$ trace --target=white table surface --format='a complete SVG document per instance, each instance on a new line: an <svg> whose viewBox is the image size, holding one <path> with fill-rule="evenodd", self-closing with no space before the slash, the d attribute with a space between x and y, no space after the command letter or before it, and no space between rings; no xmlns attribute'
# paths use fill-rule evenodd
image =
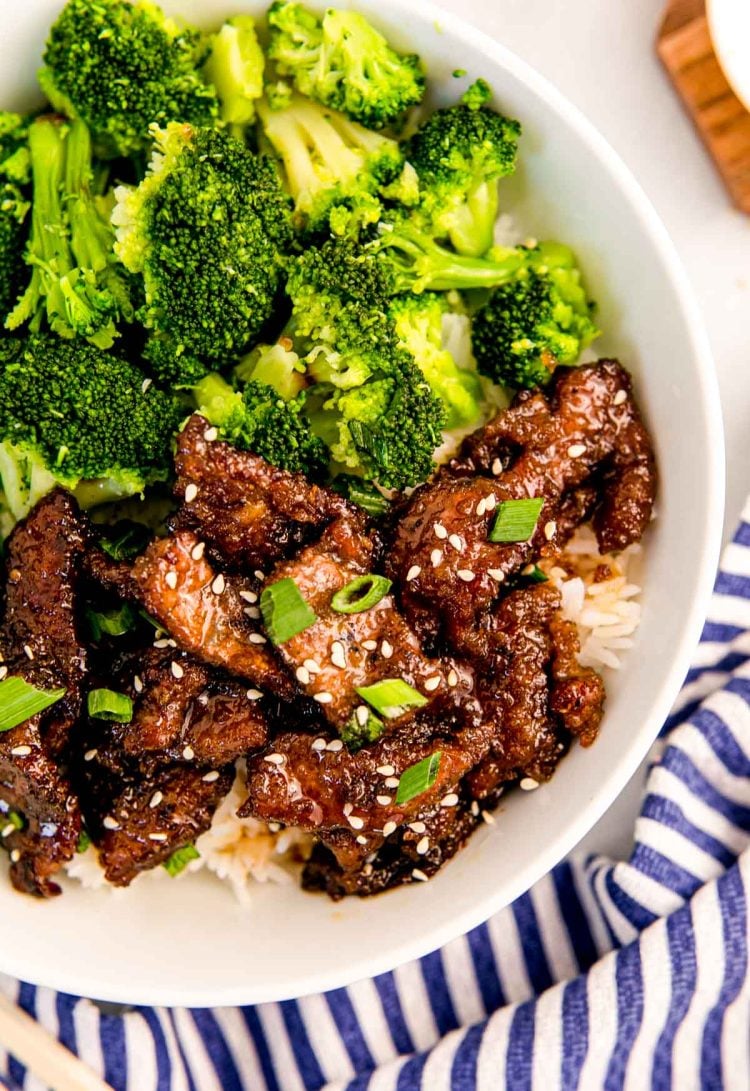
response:
<svg viewBox="0 0 750 1091"><path fill-rule="evenodd" d="M750 336L742 320L743 312L750 319L750 218L732 209L712 164L655 55L654 40L667 0L439 0L444 8L458 13L504 44L546 76L589 117L627 163L651 199L676 244L702 308L715 355L725 421L727 460L727 500L725 536L732 532L750 486ZM620 855L628 850L643 783L642 769L578 849Z"/></svg>

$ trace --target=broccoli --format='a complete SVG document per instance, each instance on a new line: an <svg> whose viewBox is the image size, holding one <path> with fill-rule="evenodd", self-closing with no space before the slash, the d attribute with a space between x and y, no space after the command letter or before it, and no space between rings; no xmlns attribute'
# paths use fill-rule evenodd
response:
<svg viewBox="0 0 750 1091"><path fill-rule="evenodd" d="M144 353L159 376L180 386L192 386L205 372L234 361L260 332L274 312L282 271L282 253L291 243L290 209L270 159L256 154L227 132L172 123L164 130L155 130L156 152L149 173L139 187L118 186L112 219L117 229L116 253L130 272L142 275L145 301L137 316L151 332Z"/></svg>
<svg viewBox="0 0 750 1091"><path fill-rule="evenodd" d="M202 71L215 88L220 104L221 119L235 136L242 138L246 127L254 121L256 102L263 94L264 57L255 32L255 21L250 15L240 15L226 21L211 41L211 53Z"/></svg>
<svg viewBox="0 0 750 1091"><path fill-rule="evenodd" d="M59 484L75 492L83 507L140 493L147 485L168 479L171 462L171 441L185 413L174 397L157 389L135 366L82 340L67 341L52 335L37 334L25 338L7 337L0 341L0 478L7 508L15 519L21 519L47 491Z"/></svg>
<svg viewBox="0 0 750 1091"><path fill-rule="evenodd" d="M286 401L291 400L304 389L306 382L304 375L305 368L297 353L293 351L293 343L290 338L283 336L273 345L258 345L240 361L234 371L235 377L241 382L255 381L272 387Z"/></svg>
<svg viewBox="0 0 750 1091"><path fill-rule="evenodd" d="M14 304L22 288L26 269L24 262L24 252L27 234L26 220L30 206L19 189L13 184L0 182L0 321Z"/></svg>
<svg viewBox="0 0 750 1091"><path fill-rule="evenodd" d="M396 334L403 347L411 354L431 389L443 402L446 412L446 427L451 428L477 423L480 416L481 384L476 373L458 367L451 354L443 346L443 315L451 312L451 307L444 296L433 293L396 296L391 302L389 314L395 325Z"/></svg>
<svg viewBox="0 0 750 1091"><path fill-rule="evenodd" d="M294 94L285 108L273 111L266 102L259 103L258 110L264 133L283 162L287 185L295 204L295 223L298 228L314 231L327 228L331 210L339 204L356 211L362 223L374 223L380 218L381 206L377 196L379 189L392 183L400 174L404 162L402 150L396 141L372 132L349 120L342 114Z"/></svg>
<svg viewBox="0 0 750 1091"><path fill-rule="evenodd" d="M206 84L197 70L206 57L206 46L197 30L180 28L149 0L132 4L127 0L70 0L50 30L39 78L40 86L54 108L69 117L81 117L92 130L98 153L109 157L126 156L148 148L150 124L164 125L173 120L198 125L213 125L219 113L214 89Z"/></svg>
<svg viewBox="0 0 750 1091"><path fill-rule="evenodd" d="M329 462L329 453L324 443L312 433L309 422L304 414L305 392L286 402L272 386L256 381L249 382L242 391L236 391L216 373L204 377L196 386L193 392L198 412L218 428L221 438L241 449L252 451L272 464L289 471L320 478Z"/></svg>
<svg viewBox="0 0 750 1091"><path fill-rule="evenodd" d="M300 3L277 0L269 9L268 18L270 33L269 56L280 74L292 78L298 90L326 106L339 110L370 129L379 129L398 121L405 110L422 101L426 81L417 55L396 53L363 16L353 11L328 9L321 20Z"/></svg>
<svg viewBox="0 0 750 1091"><path fill-rule="evenodd" d="M511 281L498 288L482 308L474 316L472 334L473 349L481 372L495 381L517 387L544 385L549 381L556 366L575 364L580 353L600 333L590 317L593 308L581 283L581 275L571 251L561 244L543 243L529 252L527 262Z"/></svg>
<svg viewBox="0 0 750 1091"><path fill-rule="evenodd" d="M81 120L68 123L56 116L46 115L38 118L30 125L28 137L33 183L31 231L26 259L31 268L28 286L5 322L7 329L14 330L27 323L31 331L38 332L46 321L50 329L65 338L84 337L100 348L109 348L117 337L117 321L133 319L127 279L117 266L113 251L114 233L92 188L93 175L90 133Z"/></svg>
<svg viewBox="0 0 750 1091"><path fill-rule="evenodd" d="M407 159L416 171L420 188L420 212L431 225L437 238L447 238L459 253L475 257L485 254L492 247L494 226L498 211L498 180L514 171L520 124L499 114L485 104L483 96L490 91L484 81L478 81L464 96L460 104L436 111L408 142L406 149Z"/></svg>
<svg viewBox="0 0 750 1091"><path fill-rule="evenodd" d="M28 133L29 121L16 113L0 111L0 179L21 186L27 185L31 180L31 169L28 145Z"/></svg>

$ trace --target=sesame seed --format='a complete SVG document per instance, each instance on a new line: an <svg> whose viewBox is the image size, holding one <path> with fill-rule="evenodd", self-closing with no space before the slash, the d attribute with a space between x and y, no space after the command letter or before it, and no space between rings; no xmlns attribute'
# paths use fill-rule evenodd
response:
<svg viewBox="0 0 750 1091"><path fill-rule="evenodd" d="M157 789L153 794L149 802L149 808L154 809L162 802L163 798L163 793Z"/></svg>
<svg viewBox="0 0 750 1091"><path fill-rule="evenodd" d="M183 759L187 761L191 761L195 756L195 752L191 746L188 745L183 748L182 755Z"/></svg>
<svg viewBox="0 0 750 1091"><path fill-rule="evenodd" d="M489 825L495 825L496 823L495 817L489 811L483 810L481 812L481 816L484 822Z"/></svg>
<svg viewBox="0 0 750 1091"><path fill-rule="evenodd" d="M329 704L333 702L333 696L330 692L326 691L322 691L313 695L313 699L322 704Z"/></svg>
<svg viewBox="0 0 750 1091"><path fill-rule="evenodd" d="M392 645L388 641L384 639L381 644L381 653L383 658L388 659L392 657L394 649Z"/></svg>
<svg viewBox="0 0 750 1091"><path fill-rule="evenodd" d="M376 772L381 775L386 777L391 776L395 773L395 769L393 765L389 764L385 764L380 766L376 768Z"/></svg>
<svg viewBox="0 0 750 1091"><path fill-rule="evenodd" d="M491 467L491 471L494 476L497 476L501 474L503 469L502 462L499 458L495 458L492 463Z"/></svg>
<svg viewBox="0 0 750 1091"><path fill-rule="evenodd" d="M394 776L390 776L385 779L385 786L389 788L398 788L400 782L399 778Z"/></svg>
<svg viewBox="0 0 750 1091"><path fill-rule="evenodd" d="M440 806L444 808L449 808L457 805L459 801L459 796L455 793L449 793L440 801Z"/></svg>
<svg viewBox="0 0 750 1091"><path fill-rule="evenodd" d="M165 638L161 638L154 641L153 647L157 649L164 649L170 646L170 641Z"/></svg>
<svg viewBox="0 0 750 1091"><path fill-rule="evenodd" d="M152 384L152 378L146 378L141 385L141 390L144 395Z"/></svg>
<svg viewBox="0 0 750 1091"><path fill-rule="evenodd" d="M624 389L620 389L615 395L612 403L616 406L622 405L627 399L627 393Z"/></svg>
<svg viewBox="0 0 750 1091"><path fill-rule="evenodd" d="M102 824L105 829L110 830L117 830L120 828L119 824L115 818L108 815L103 820Z"/></svg>
<svg viewBox="0 0 750 1091"><path fill-rule="evenodd" d="M474 799L471 804L471 812L473 816L478 817L480 808L478 802Z"/></svg>
<svg viewBox="0 0 750 1091"><path fill-rule="evenodd" d="M339 641L334 641L331 648L331 661L333 665L341 669L346 668L346 659L344 645Z"/></svg>
<svg viewBox="0 0 750 1091"><path fill-rule="evenodd" d="M139 675L135 675L133 681L133 687L136 693L139 694L143 692L144 687L144 683Z"/></svg>
<svg viewBox="0 0 750 1091"><path fill-rule="evenodd" d="M493 579L497 582L503 582L505 578L504 572L499 569L489 569L488 573L492 579Z"/></svg>
<svg viewBox="0 0 750 1091"><path fill-rule="evenodd" d="M12 834L16 828L11 821L0 830L0 837L5 838Z"/></svg>
<svg viewBox="0 0 750 1091"><path fill-rule="evenodd" d="M258 600L258 596L254 591L244 590L239 592L241 598L246 602L251 604L255 604Z"/></svg>
<svg viewBox="0 0 750 1091"><path fill-rule="evenodd" d="M248 638L250 643L258 645L263 645L267 643L266 638L262 634L254 632L249 634Z"/></svg>
<svg viewBox="0 0 750 1091"><path fill-rule="evenodd" d="M382 806L388 806L392 801L392 796L386 795L377 795L376 798L377 803Z"/></svg>
<svg viewBox="0 0 750 1091"><path fill-rule="evenodd" d="M295 672L297 680L303 685L308 685L311 680L310 672L303 666L299 666Z"/></svg>
<svg viewBox="0 0 750 1091"><path fill-rule="evenodd" d="M218 436L218 429L215 427L211 427L204 432L204 439L208 442L213 442L217 440Z"/></svg>
<svg viewBox="0 0 750 1091"><path fill-rule="evenodd" d="M191 483L186 486L184 497L186 503L192 503L196 498L198 494L198 487L196 483Z"/></svg>
<svg viewBox="0 0 750 1091"><path fill-rule="evenodd" d="M304 660L304 665L311 674L320 673L321 668L317 661L313 659L309 658Z"/></svg>
<svg viewBox="0 0 750 1091"><path fill-rule="evenodd" d="M202 777L202 781L208 783L213 783L219 779L220 773L216 770L212 770L206 774Z"/></svg>
<svg viewBox="0 0 750 1091"><path fill-rule="evenodd" d="M7 676L8 670L7 666L0 666L0 681L4 680Z"/></svg>
<svg viewBox="0 0 750 1091"><path fill-rule="evenodd" d="M430 843L428 836L423 836L417 844L416 849L417 854L421 855L425 855L429 851Z"/></svg>
<svg viewBox="0 0 750 1091"><path fill-rule="evenodd" d="M369 709L364 705L360 705L355 710L355 716L358 724L363 727L366 726L369 719Z"/></svg>
<svg viewBox="0 0 750 1091"><path fill-rule="evenodd" d="M414 868L411 873L412 877L415 881L425 882L429 881L429 878L422 870Z"/></svg>
<svg viewBox="0 0 750 1091"><path fill-rule="evenodd" d="M453 688L457 685L459 680L457 672L453 669L451 669L448 675L447 680L449 687Z"/></svg>
<svg viewBox="0 0 750 1091"><path fill-rule="evenodd" d="M457 570L457 574L460 579L465 582L472 582L475 578L475 574L473 571L466 569Z"/></svg>
<svg viewBox="0 0 750 1091"><path fill-rule="evenodd" d="M431 562L433 567L438 567L441 563L443 559L443 552L439 549L434 549L431 553Z"/></svg>
<svg viewBox="0 0 750 1091"><path fill-rule="evenodd" d="M363 828L365 824L364 819L358 816L354 815L350 815L348 818L348 822L350 826L354 829L359 830Z"/></svg>
<svg viewBox="0 0 750 1091"><path fill-rule="evenodd" d="M225 576L220 572L212 583L211 588L212 592L217 595L221 595L224 591L226 586Z"/></svg>
<svg viewBox="0 0 750 1091"><path fill-rule="evenodd" d="M17 849L13 849L10 855L11 862L16 863L21 859L21 852Z"/></svg>
<svg viewBox="0 0 750 1091"><path fill-rule="evenodd" d="M21 757L30 755L32 751L31 747L27 745L20 745L11 749L11 755Z"/></svg>
<svg viewBox="0 0 750 1091"><path fill-rule="evenodd" d="M327 743L326 748L328 752L336 753L342 751L344 744L340 739L334 739Z"/></svg>
<svg viewBox="0 0 750 1091"><path fill-rule="evenodd" d="M178 662L174 661L171 664L171 672L175 679L179 680L184 677L184 669Z"/></svg>
<svg viewBox="0 0 750 1091"><path fill-rule="evenodd" d="M497 499L494 493L490 493L485 499L485 506L487 511L491 511L495 509L497 503Z"/></svg>
<svg viewBox="0 0 750 1091"><path fill-rule="evenodd" d="M311 746L313 750L318 751L322 751L326 749L327 744L325 738L319 737L312 742Z"/></svg>
<svg viewBox="0 0 750 1091"><path fill-rule="evenodd" d="M448 534L447 529L440 523L436 522L433 526L434 532L437 538L443 540L447 538Z"/></svg>
<svg viewBox="0 0 750 1091"><path fill-rule="evenodd" d="M161 843L167 840L167 833L153 833L148 835L148 836L151 841Z"/></svg>
<svg viewBox="0 0 750 1091"><path fill-rule="evenodd" d="M356 837L357 844L366 845L367 843L367 838L361 834Z"/></svg>
<svg viewBox="0 0 750 1091"><path fill-rule="evenodd" d="M406 581L410 582L417 578L421 572L421 566L417 565L412 565L409 569L406 576Z"/></svg>
<svg viewBox="0 0 750 1091"><path fill-rule="evenodd" d="M539 782L534 779L530 777L526 777L520 780L520 788L525 791L533 791L539 787Z"/></svg>
<svg viewBox="0 0 750 1091"><path fill-rule="evenodd" d="M553 538L555 534L557 529L557 525L555 521L551 520L546 523L544 527L544 534L545 538L549 541Z"/></svg>
<svg viewBox="0 0 750 1091"><path fill-rule="evenodd" d="M392 821L387 821L384 825L382 832L385 837L389 836L396 830L397 826L396 822Z"/></svg>
<svg viewBox="0 0 750 1091"><path fill-rule="evenodd" d="M97 757L98 751L95 747L86 751L84 755L84 761L89 762L93 760Z"/></svg>
<svg viewBox="0 0 750 1091"><path fill-rule="evenodd" d="M353 804L348 802L343 805L342 811L343 810L344 817L348 817L353 811Z"/></svg>
<svg viewBox="0 0 750 1091"><path fill-rule="evenodd" d="M285 759L283 755L278 753L271 753L273 754L266 755L263 760L268 763L277 766L283 764Z"/></svg>
<svg viewBox="0 0 750 1091"><path fill-rule="evenodd" d="M265 573L258 569L254 571L254 576L261 582L265 580Z"/></svg>
<svg viewBox="0 0 750 1091"><path fill-rule="evenodd" d="M462 552L464 548L464 543L460 536L456 534L451 534L449 538L449 542L453 548L459 552Z"/></svg>
<svg viewBox="0 0 750 1091"><path fill-rule="evenodd" d="M522 570L522 575L527 576L531 576L535 571L535 564L527 564Z"/></svg>
<svg viewBox="0 0 750 1091"><path fill-rule="evenodd" d="M167 572L165 578L165 582L170 589L176 589L178 581L178 576L176 571L172 570Z"/></svg>
<svg viewBox="0 0 750 1091"><path fill-rule="evenodd" d="M362 646L365 650L372 651L377 650L377 641L369 639L362 642Z"/></svg>
<svg viewBox="0 0 750 1091"><path fill-rule="evenodd" d="M269 822L267 825L268 831L273 834L277 833L281 830L282 826L279 822Z"/></svg>
<svg viewBox="0 0 750 1091"><path fill-rule="evenodd" d="M569 447L567 452L569 457L573 458L577 458L584 454L586 450L585 444L574 444Z"/></svg>
<svg viewBox="0 0 750 1091"><path fill-rule="evenodd" d="M418 834L423 834L426 830L426 826L424 822L420 820L418 820L408 824L409 828L414 832Z"/></svg>
<svg viewBox="0 0 750 1091"><path fill-rule="evenodd" d="M33 661L35 657L32 649L27 643L23 649L25 654L30 661Z"/></svg>
<svg viewBox="0 0 750 1091"><path fill-rule="evenodd" d="M440 676L434 676L424 681L423 685L425 690L431 692L435 690L439 687L441 680Z"/></svg>
<svg viewBox="0 0 750 1091"><path fill-rule="evenodd" d="M253 620L258 620L261 615L261 610L257 607L249 606L244 608L243 613L249 618Z"/></svg>
<svg viewBox="0 0 750 1091"><path fill-rule="evenodd" d="M254 701L258 700L262 698L262 692L256 689L249 689L246 693L247 699Z"/></svg>

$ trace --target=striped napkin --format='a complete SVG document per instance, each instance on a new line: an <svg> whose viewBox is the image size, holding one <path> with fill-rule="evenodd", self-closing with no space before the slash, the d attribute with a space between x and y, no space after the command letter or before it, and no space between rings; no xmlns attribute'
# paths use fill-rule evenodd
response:
<svg viewBox="0 0 750 1091"><path fill-rule="evenodd" d="M597 858L564 862L519 900L480 927L429 956L384 975L324 995L242 1009L189 1010L136 1009L124 1015L107 1015L91 1002L1 978L0 986L119 1091L512 1091L690 1089L750 1089L750 974L748 970L748 895L750 887L750 681L750 503L734 539L724 556L705 630L680 698L654 749L632 855L626 863ZM8 1086L43 1091L18 1063L0 1054L0 1072L7 1072Z"/></svg>

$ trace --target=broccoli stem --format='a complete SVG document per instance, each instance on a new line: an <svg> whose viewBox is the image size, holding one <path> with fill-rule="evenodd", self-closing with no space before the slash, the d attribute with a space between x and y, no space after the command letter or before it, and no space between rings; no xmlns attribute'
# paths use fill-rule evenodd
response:
<svg viewBox="0 0 750 1091"><path fill-rule="evenodd" d="M468 195L466 202L454 210L450 216L449 238L453 246L460 254L478 258L485 254L493 245L494 226L497 218L499 202L497 180L479 183Z"/></svg>
<svg viewBox="0 0 750 1091"><path fill-rule="evenodd" d="M459 255L441 246L407 222L402 222L392 231L383 234L377 245L391 264L396 292L409 291L419 293L426 290L444 291L494 287L506 282L522 267L524 260L522 253L510 249L493 258L483 259Z"/></svg>

